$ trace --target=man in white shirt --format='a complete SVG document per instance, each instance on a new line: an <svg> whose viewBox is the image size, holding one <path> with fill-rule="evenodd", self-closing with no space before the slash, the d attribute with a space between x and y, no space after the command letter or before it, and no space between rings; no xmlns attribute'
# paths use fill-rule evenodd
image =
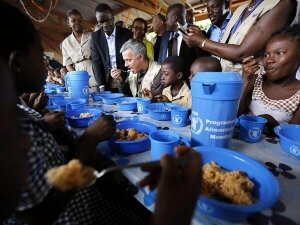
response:
<svg viewBox="0 0 300 225"><path fill-rule="evenodd" d="M114 26L114 21L112 9L106 4L98 4L95 10L96 12L96 18L100 29L92 34L91 47L91 57L93 65L93 70L97 81L100 86L105 86L105 90L110 90L114 92L123 92L122 87L117 79L113 79L110 75L111 69L116 68L120 69L122 72L122 76L125 80L127 76L126 70L122 56L119 52L123 44L132 37L131 31L125 28L118 26Z"/></svg>
<svg viewBox="0 0 300 225"><path fill-rule="evenodd" d="M208 16L212 23L212 24L208 31L208 35L209 39L216 42L220 42L221 38L222 37L226 27L232 15L229 10L228 8L230 3L226 0L208 0L207 5Z"/></svg>
<svg viewBox="0 0 300 225"><path fill-rule="evenodd" d="M125 86L124 90L126 90L129 95L141 97L144 97L144 92L151 91L155 95L160 95L162 92L161 78L160 71L161 66L156 63L155 61L151 60L147 57L147 53L145 45L140 41L135 39L131 39L125 42L120 51L125 62L125 65L130 71L129 75L126 80L122 80L120 72L116 71L112 72L112 76L116 79L121 80Z"/></svg>

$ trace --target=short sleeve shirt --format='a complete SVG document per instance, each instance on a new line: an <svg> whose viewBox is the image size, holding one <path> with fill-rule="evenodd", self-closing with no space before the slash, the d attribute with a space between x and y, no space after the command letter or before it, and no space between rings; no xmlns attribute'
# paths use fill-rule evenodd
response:
<svg viewBox="0 0 300 225"><path fill-rule="evenodd" d="M162 95L164 95L173 103L190 108L191 108L191 93L190 89L187 84L185 81L182 87L177 95L173 97L171 91L171 86L167 87L168 88L163 89Z"/></svg>

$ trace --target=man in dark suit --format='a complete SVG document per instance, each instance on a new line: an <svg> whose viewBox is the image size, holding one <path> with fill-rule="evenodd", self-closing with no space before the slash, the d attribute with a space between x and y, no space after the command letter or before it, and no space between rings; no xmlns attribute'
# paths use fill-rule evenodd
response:
<svg viewBox="0 0 300 225"><path fill-rule="evenodd" d="M186 10L183 4L174 4L169 7L167 11L166 20L166 30L167 30L162 38L159 55L158 62L160 64L169 56L174 55L181 56L184 60L185 66L186 64L185 72L184 76L186 81L188 81L190 67L194 61L199 57L206 56L210 56L210 54L198 47L189 48L185 42L182 37L182 33L178 29L177 21L185 30L189 26L186 22Z"/></svg>
<svg viewBox="0 0 300 225"><path fill-rule="evenodd" d="M123 44L132 37L131 31L125 28L118 26L114 26L114 21L112 9L106 4L98 4L95 10L97 22L100 28L99 30L92 34L91 45L91 58L93 66L93 70L97 81L100 86L105 86L105 90L110 90L114 92L122 92L122 85L120 85L120 81L111 77L110 75L111 69L117 69L121 70L121 74L125 81L127 74L126 69L124 63L120 50Z"/></svg>

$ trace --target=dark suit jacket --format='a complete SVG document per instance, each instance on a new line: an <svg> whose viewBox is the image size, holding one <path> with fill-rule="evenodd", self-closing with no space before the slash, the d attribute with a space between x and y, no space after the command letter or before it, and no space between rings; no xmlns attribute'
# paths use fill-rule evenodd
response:
<svg viewBox="0 0 300 225"><path fill-rule="evenodd" d="M210 56L210 52L205 51L198 47L193 47L189 48L185 42L186 41L182 40L180 48L179 55L180 56L182 57L184 61L184 65L186 65L185 70L185 80L188 81L188 78L190 74L190 68L192 64L198 57L209 56ZM162 63L166 58L168 50L168 42L170 38L171 32L166 31L168 32L165 32L162 38L161 43L158 61L159 64L163 64Z"/></svg>
<svg viewBox="0 0 300 225"><path fill-rule="evenodd" d="M94 75L98 85L105 85L106 88L108 88L108 83L110 75L110 62L108 46L105 34L101 28L99 30L92 34L91 45L91 57L93 68ZM122 70L126 70L122 56L120 53L120 50L123 44L131 38L132 38L132 34L130 30L117 26L115 26L116 31L115 35L115 39L116 59L117 67ZM127 79L126 78L127 74L122 72L123 80Z"/></svg>

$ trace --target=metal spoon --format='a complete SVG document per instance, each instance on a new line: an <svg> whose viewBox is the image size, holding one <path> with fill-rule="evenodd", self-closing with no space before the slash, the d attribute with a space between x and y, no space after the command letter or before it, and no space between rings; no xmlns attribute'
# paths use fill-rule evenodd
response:
<svg viewBox="0 0 300 225"><path fill-rule="evenodd" d="M171 109L169 109L164 101L160 101L162 104L163 102L164 108L165 106L165 111L169 111ZM161 98L163 96L161 95L157 95L155 96L156 100L157 98Z"/></svg>
<svg viewBox="0 0 300 225"><path fill-rule="evenodd" d="M156 168L160 169L160 160L155 161L145 162L132 164L119 166L115 166L109 167L100 171L94 171L94 175L96 178L96 179L100 178L106 174L111 172L120 171L126 169L140 167L144 167L151 168L158 167ZM177 166L184 166L190 158L189 155L176 159Z"/></svg>
<svg viewBox="0 0 300 225"><path fill-rule="evenodd" d="M165 102L162 101L163 104L165 108L165 111L169 111L170 110L167 106Z"/></svg>

